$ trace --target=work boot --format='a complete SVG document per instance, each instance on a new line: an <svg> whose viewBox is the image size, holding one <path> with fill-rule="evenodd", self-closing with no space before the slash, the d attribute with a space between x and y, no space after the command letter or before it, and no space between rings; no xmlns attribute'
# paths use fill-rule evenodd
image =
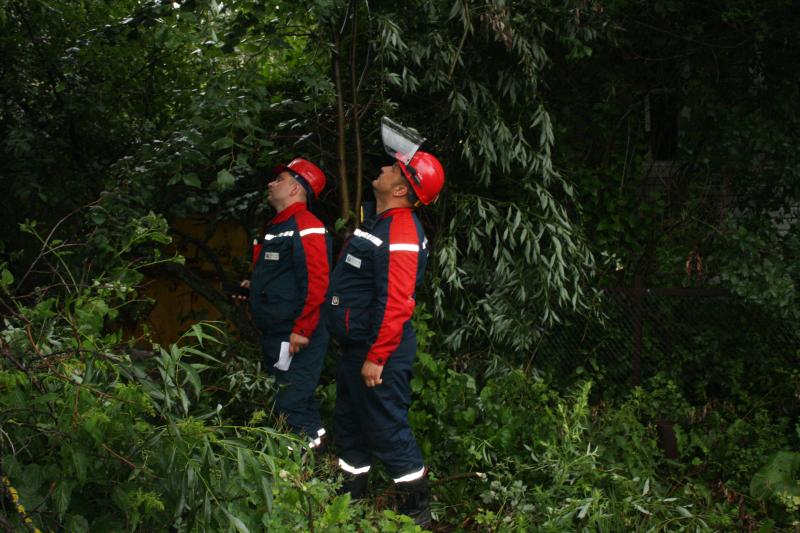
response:
<svg viewBox="0 0 800 533"><path fill-rule="evenodd" d="M429 502L429 490L427 474L421 478L410 482L399 482L394 484L398 495L398 513L411 517L417 525L424 527L428 527L432 520Z"/></svg>
<svg viewBox="0 0 800 533"><path fill-rule="evenodd" d="M347 473L343 473L343 483L337 494L342 494L349 493L351 496L351 501L363 499L366 495L368 486L368 473L356 475Z"/></svg>

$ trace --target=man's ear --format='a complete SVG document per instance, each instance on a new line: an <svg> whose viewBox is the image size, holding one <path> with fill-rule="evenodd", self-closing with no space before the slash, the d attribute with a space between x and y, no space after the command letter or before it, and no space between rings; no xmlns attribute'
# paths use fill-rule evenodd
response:
<svg viewBox="0 0 800 533"><path fill-rule="evenodd" d="M403 184L398 184L393 188L392 192L392 196L397 197L402 197L407 196L408 192L409 192L409 188L407 185Z"/></svg>
<svg viewBox="0 0 800 533"><path fill-rule="evenodd" d="M295 180L293 178L292 183L292 185L290 191L290 196L295 196L299 194L303 191L302 185Z"/></svg>

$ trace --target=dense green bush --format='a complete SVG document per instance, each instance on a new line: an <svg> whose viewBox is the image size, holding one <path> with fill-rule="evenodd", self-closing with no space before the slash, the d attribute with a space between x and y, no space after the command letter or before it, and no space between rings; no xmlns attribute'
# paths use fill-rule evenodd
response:
<svg viewBox="0 0 800 533"><path fill-rule="evenodd" d="M428 328L429 316L424 309L415 316L420 340L417 370L412 386L417 397L409 417L434 474L435 514L440 521L476 530L561 531L669 531L724 530L764 526L766 531L797 527L791 480L781 491L755 492L748 487L771 454L780 449L798 449L798 435L786 411L759 407L759 397L746 396L742 405L724 404L693 405L674 381L662 374L620 396L592 406L590 402L592 382L577 383L561 393L538 374L527 374L498 360L493 364L479 363L490 370L481 374L469 368L470 362L436 351L437 339ZM675 432L678 457L668 460L662 447L664 425ZM794 468L784 478L796 475Z"/></svg>

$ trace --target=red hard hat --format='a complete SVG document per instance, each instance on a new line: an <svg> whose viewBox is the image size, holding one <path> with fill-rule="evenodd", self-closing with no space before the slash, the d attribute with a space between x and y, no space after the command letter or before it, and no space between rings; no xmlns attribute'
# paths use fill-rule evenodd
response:
<svg viewBox="0 0 800 533"><path fill-rule="evenodd" d="M409 182L417 197L422 204L427 205L436 200L444 184L445 178L444 170L438 159L431 154L418 150L407 165L398 160L398 163L404 175Z"/></svg>
<svg viewBox="0 0 800 533"><path fill-rule="evenodd" d="M313 193L315 199L317 198L324 188L326 183L326 178L324 173L319 167L307 160L302 158L295 158L287 165L278 165L273 169L276 174L288 170L296 176L302 178L306 183Z"/></svg>

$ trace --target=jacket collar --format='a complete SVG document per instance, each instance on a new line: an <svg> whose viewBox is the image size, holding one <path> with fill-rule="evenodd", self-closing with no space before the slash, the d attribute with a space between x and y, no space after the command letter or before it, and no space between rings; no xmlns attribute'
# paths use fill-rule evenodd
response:
<svg viewBox="0 0 800 533"><path fill-rule="evenodd" d="M376 214L374 211L374 204L370 205L365 203L365 212L366 218L361 222L360 226L368 230L372 230L377 223L382 220L402 211L412 211L413 209L409 207L404 207L392 208ZM371 214L367 209L371 208Z"/></svg>
<svg viewBox="0 0 800 533"><path fill-rule="evenodd" d="M308 208L304 202L295 202L287 207L279 213L270 221L270 225L274 225L283 222L287 220L298 212L306 210Z"/></svg>
<svg viewBox="0 0 800 533"><path fill-rule="evenodd" d="M378 214L376 218L379 220L392 216L397 213L407 211L405 212L413 211L413 208L409 207L399 207L395 208L388 209Z"/></svg>

